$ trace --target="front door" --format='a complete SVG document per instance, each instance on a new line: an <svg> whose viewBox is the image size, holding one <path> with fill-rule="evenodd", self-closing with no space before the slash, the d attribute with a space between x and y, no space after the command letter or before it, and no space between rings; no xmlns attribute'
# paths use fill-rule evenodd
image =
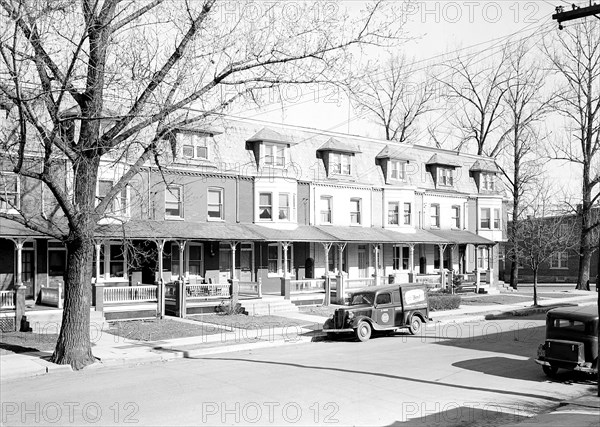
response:
<svg viewBox="0 0 600 427"><path fill-rule="evenodd" d="M34 280L35 276L34 263L34 250L22 250L22 279L23 285L27 287L26 294L26 298L33 298L34 294Z"/></svg>
<svg viewBox="0 0 600 427"><path fill-rule="evenodd" d="M240 281L245 282L249 282L253 281L253 270L252 266L253 252L253 243L241 243L237 246L240 248L239 256L236 261L239 272L238 277Z"/></svg>
<svg viewBox="0 0 600 427"><path fill-rule="evenodd" d="M359 278L366 278L367 276L367 271L368 263L366 247L365 245L359 245L358 248L358 274Z"/></svg>

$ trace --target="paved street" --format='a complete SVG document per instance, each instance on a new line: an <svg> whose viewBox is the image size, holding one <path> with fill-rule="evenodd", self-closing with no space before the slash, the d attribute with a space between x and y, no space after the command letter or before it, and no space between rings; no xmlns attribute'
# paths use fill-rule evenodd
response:
<svg viewBox="0 0 600 427"><path fill-rule="evenodd" d="M543 335L543 316L462 324L433 325L418 338L396 333L393 337L376 338L364 343L349 341L326 341L177 360L168 363L121 368L59 373L42 377L8 381L2 384L2 424L103 425L137 423L141 425L243 424L250 425L309 425L316 424L363 425L386 425L410 420L409 425L493 425L518 422L532 415L554 407L562 400L593 392L596 388L584 378L562 373L556 381L548 381L532 358Z"/></svg>

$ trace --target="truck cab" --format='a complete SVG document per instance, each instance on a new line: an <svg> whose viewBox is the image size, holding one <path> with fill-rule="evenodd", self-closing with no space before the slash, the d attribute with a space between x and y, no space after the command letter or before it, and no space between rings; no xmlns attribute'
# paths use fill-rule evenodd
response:
<svg viewBox="0 0 600 427"><path fill-rule="evenodd" d="M370 338L373 331L394 331L400 329L407 328L411 334L418 334L421 330L422 324L430 320L426 286L415 284L396 284L387 286L362 288L351 293L348 305L335 310L334 314L324 323L323 330L331 338L338 334L353 333L361 341L366 341Z"/></svg>

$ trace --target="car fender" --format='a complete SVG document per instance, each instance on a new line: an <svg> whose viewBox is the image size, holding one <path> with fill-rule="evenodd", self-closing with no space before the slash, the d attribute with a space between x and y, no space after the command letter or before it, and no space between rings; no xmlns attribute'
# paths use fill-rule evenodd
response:
<svg viewBox="0 0 600 427"><path fill-rule="evenodd" d="M362 321L366 321L370 324L373 329L376 329L374 325L373 321L370 317L362 315L361 315L352 319L352 321L350 326L353 328L357 328L358 324Z"/></svg>

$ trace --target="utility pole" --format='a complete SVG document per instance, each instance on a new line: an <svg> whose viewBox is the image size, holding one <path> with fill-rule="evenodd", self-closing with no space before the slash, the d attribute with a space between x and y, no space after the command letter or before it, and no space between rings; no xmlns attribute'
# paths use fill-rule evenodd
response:
<svg viewBox="0 0 600 427"><path fill-rule="evenodd" d="M564 28L562 24L563 22L586 17L590 16L594 16L600 20L600 4L592 4L592 0L590 0L590 5L586 7L579 7L572 3L572 10L565 11L563 6L556 6L556 13L552 15L552 19L556 20L558 22L560 31Z"/></svg>

